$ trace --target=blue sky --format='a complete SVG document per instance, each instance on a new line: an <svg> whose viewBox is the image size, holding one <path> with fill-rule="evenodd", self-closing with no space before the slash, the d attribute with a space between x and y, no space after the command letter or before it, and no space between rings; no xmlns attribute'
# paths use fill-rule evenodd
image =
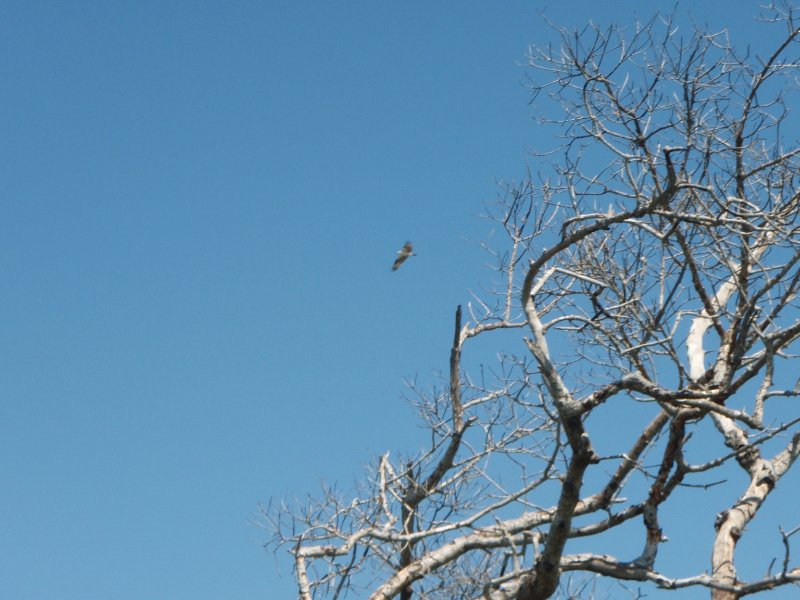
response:
<svg viewBox="0 0 800 600"><path fill-rule="evenodd" d="M0 532L0 596L13 599L290 598L295 594L289 563L262 550L265 533L253 526L259 501L314 492L322 479L348 484L366 462L390 448L412 452L426 440L403 399L403 376L429 380L446 368L453 309L490 280L478 242L491 237L491 224L476 217L499 192L495 180L521 177L537 135L521 68L528 45L554 37L538 15L542 7L554 22L570 26L649 15L661 2L385 2L7 2L0 5L0 160L0 274L5 292L0 297ZM698 19L747 37L756 3L713 1L691 8ZM409 238L420 255L392 274L393 253Z"/></svg>

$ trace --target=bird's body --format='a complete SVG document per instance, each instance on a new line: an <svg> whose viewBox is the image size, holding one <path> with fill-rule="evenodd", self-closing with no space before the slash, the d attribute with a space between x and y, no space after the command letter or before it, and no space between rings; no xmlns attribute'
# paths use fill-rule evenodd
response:
<svg viewBox="0 0 800 600"><path fill-rule="evenodd" d="M417 256L413 251L413 247L411 242L406 242L404 246L397 252L397 256L392 267L392 271L396 271L410 256Z"/></svg>

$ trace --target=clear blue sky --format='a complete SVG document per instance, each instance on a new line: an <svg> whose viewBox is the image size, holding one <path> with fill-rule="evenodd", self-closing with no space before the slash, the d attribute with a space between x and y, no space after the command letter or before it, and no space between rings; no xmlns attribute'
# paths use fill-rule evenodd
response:
<svg viewBox="0 0 800 600"><path fill-rule="evenodd" d="M260 548L267 535L255 526L258 502L316 491L321 478L347 486L365 462L388 449L413 451L426 440L401 396L403 376L433 379L433 369L446 369L453 309L490 278L477 242L490 236L490 224L475 217L498 192L494 180L519 178L536 137L521 66L528 44L553 38L538 15L545 2L414 2L404 1L70 2L5 0L0 7L0 274L4 290L0 297L0 597L12 599L257 599L295 597L289 562ZM630 21L635 10L646 16L662 2L553 2L546 12L555 23L581 27L588 19ZM692 7L699 19L747 35L756 3L713 0ZM395 252L409 238L420 254L395 274L389 270Z"/></svg>

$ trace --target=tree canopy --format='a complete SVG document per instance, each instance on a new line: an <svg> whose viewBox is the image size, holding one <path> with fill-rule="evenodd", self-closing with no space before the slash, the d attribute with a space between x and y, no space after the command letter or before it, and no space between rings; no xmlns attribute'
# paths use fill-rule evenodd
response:
<svg viewBox="0 0 800 600"><path fill-rule="evenodd" d="M304 504L273 503L264 511L274 535L270 544L292 552L300 599L344 597L350 589L372 599L473 598L529 600L556 596L591 597L596 575L620 582L645 582L667 590L706 588L714 599L729 599L800 582L800 569L790 555L793 530L781 530L783 554L764 563L761 576L745 580L737 571L736 548L770 496L791 492L779 485L800 452L800 381L795 350L800 331L797 293L800 286L800 153L791 106L798 88L800 23L789 5L773 5L764 13L773 41L769 55L735 48L725 32L683 31L666 15L630 27L590 25L579 31L557 29L561 44L530 48L527 73L542 137L523 181L505 185L490 215L507 236L491 250L496 260L495 291L456 309L447 380L440 388L411 388L417 409L432 438L429 447L406 457L380 456L351 497L329 489ZM694 518L669 511L678 502L704 503L712 486L726 487L728 500L714 507L713 519L674 538L663 523ZM708 544L709 559L687 574L663 571L658 555L668 535L672 544ZM477 337L497 356L495 364L472 370L461 363ZM639 549L631 556L619 555L619 534Z"/></svg>

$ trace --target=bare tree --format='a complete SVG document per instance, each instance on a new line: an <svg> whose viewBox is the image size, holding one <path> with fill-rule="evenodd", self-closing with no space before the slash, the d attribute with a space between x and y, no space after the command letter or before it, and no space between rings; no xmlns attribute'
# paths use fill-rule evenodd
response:
<svg viewBox="0 0 800 600"><path fill-rule="evenodd" d="M599 596L596 580L646 582L667 590L704 587L714 600L731 599L800 581L800 570L791 559L791 531L781 530L784 553L765 575L747 582L737 577L736 547L770 495L791 491L778 486L800 453L800 381L793 347L800 336L797 290L800 286L800 146L786 140L792 117L787 103L797 89L799 24L789 6L771 6L764 18L775 42L769 56L736 52L725 33L682 32L670 18L659 17L630 29L590 26L579 32L560 30L560 47L531 48L529 63L535 104L543 127L556 128L557 148L538 154L539 172L506 188L491 215L507 234L507 247L494 250L499 274L496 290L456 311L448 380L441 390L410 389L433 440L425 452L407 459L383 455L350 499L330 489L306 505L271 504L264 512L274 535L271 543L292 553L300 598L343 597L353 589L372 599L448 598L531 599ZM683 543L707 542L711 560L691 573L666 573L659 569L659 550L666 539L662 518L673 500L723 480L735 492L704 529L695 529ZM461 352L479 336L506 350L493 368L470 373L461 366ZM642 548L637 557L619 557L612 552L569 552L594 538L596 547L621 527ZM625 420L625 428L608 428L608 420Z"/></svg>

